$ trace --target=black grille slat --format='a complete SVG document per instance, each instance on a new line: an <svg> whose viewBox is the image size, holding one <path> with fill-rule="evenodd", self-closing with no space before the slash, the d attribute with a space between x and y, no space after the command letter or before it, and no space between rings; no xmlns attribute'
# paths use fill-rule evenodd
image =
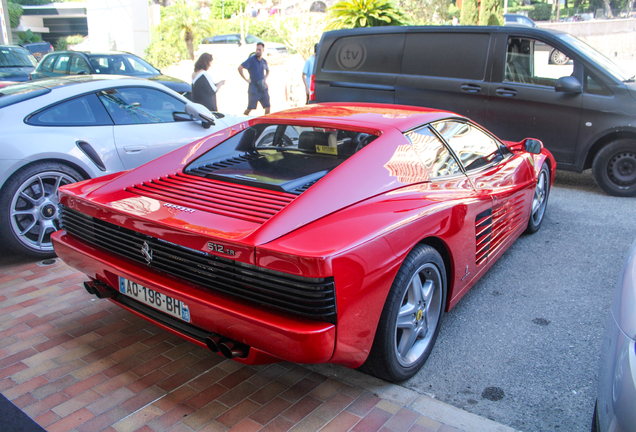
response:
<svg viewBox="0 0 636 432"><path fill-rule="evenodd" d="M334 282L332 278L313 279L273 272L187 248L91 217L85 215L60 205L60 218L62 226L68 233L96 246L125 257L141 264L147 265L141 253L141 248L144 242L148 243L153 252L153 258L150 268L183 279L197 286L306 317L336 323L336 306Z"/></svg>

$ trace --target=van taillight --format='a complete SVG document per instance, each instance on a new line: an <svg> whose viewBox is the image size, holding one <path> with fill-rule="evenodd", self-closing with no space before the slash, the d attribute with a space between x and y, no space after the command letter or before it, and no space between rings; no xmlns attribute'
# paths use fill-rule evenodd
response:
<svg viewBox="0 0 636 432"><path fill-rule="evenodd" d="M316 101L315 94L315 75L313 74L311 75L310 84L310 93L309 100L312 101Z"/></svg>

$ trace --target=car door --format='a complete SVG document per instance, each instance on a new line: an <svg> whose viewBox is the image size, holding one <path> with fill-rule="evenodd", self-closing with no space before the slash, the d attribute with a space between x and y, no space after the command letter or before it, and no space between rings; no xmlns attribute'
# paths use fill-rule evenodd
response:
<svg viewBox="0 0 636 432"><path fill-rule="evenodd" d="M488 69L488 55L494 39L489 32L477 31L454 31L452 32L443 31L431 32L412 32L406 34L401 72L397 77L395 96L395 103L448 110L468 117L478 122L485 122L487 114L486 103L489 94Z"/></svg>
<svg viewBox="0 0 636 432"><path fill-rule="evenodd" d="M568 93L555 91L555 83L558 78L572 75L578 76L582 71L582 67L577 61L568 57L565 63L557 64L552 60L556 47L536 37L517 36L513 33L498 35L497 50L503 60L498 62L493 69L493 81L487 103L489 120L483 124L504 140L519 141L527 137L539 138L559 162L571 163L578 139L582 102L582 93Z"/></svg>
<svg viewBox="0 0 636 432"><path fill-rule="evenodd" d="M154 88L140 86L138 87L120 87L102 91L97 94L115 123L114 132L115 144L125 169L130 169L139 166L225 126L224 122L219 119L211 129L204 129L199 121L174 121L173 112L184 112L186 103L161 90Z"/></svg>
<svg viewBox="0 0 636 432"><path fill-rule="evenodd" d="M464 170L473 184L477 194L483 198L490 197L492 208L484 208L475 218L476 252L475 259L479 268L475 275L476 277L485 269L484 263L497 258L527 226L527 220L534 189L534 179L528 155L524 153L513 154L494 137L470 122L455 120L434 123L435 128L460 160Z"/></svg>

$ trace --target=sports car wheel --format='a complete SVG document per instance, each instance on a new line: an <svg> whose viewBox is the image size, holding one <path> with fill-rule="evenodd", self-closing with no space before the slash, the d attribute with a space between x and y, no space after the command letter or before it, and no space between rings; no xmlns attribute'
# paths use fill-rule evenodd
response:
<svg viewBox="0 0 636 432"><path fill-rule="evenodd" d="M553 64L562 65L566 64L571 60L568 56L561 52L555 49L553 49L550 54L550 60L549 62Z"/></svg>
<svg viewBox="0 0 636 432"><path fill-rule="evenodd" d="M59 229L58 202L58 190L60 186L76 182L83 179L77 171L67 166L50 162L44 162L29 166L25 169L14 174L7 182L0 195L0 235L5 245L17 252L39 259L55 256L50 237L53 232Z"/></svg>
<svg viewBox="0 0 636 432"><path fill-rule="evenodd" d="M544 218L546 208L549 194L550 182L550 172L546 163L544 163L539 174L539 175L535 189L532 204L531 213L526 232L529 233L534 233L538 231Z"/></svg>
<svg viewBox="0 0 636 432"><path fill-rule="evenodd" d="M619 139L602 148L596 156L593 163L593 171L594 177L598 185L609 195L623 197L631 197L636 196L636 141L629 139Z"/></svg>
<svg viewBox="0 0 636 432"><path fill-rule="evenodd" d="M431 352L439 332L440 324L443 316L446 297L446 276L444 263L439 253L429 245L418 245L408 255L397 274L386 301L378 327L370 355L363 367L366 371L385 380L395 382L403 381L415 375L424 364Z"/></svg>

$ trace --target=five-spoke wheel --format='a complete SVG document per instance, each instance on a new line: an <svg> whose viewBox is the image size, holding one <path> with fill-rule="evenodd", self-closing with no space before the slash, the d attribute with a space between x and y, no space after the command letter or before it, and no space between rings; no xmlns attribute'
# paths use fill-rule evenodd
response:
<svg viewBox="0 0 636 432"><path fill-rule="evenodd" d="M82 176L73 169L67 166L49 162L32 165L23 170L19 171L8 181L0 196L0 202L4 208L0 208L1 231L3 239L11 249L33 257L42 258L53 256L54 252L50 237L59 227L58 202L58 191L61 186L81 180Z"/></svg>

